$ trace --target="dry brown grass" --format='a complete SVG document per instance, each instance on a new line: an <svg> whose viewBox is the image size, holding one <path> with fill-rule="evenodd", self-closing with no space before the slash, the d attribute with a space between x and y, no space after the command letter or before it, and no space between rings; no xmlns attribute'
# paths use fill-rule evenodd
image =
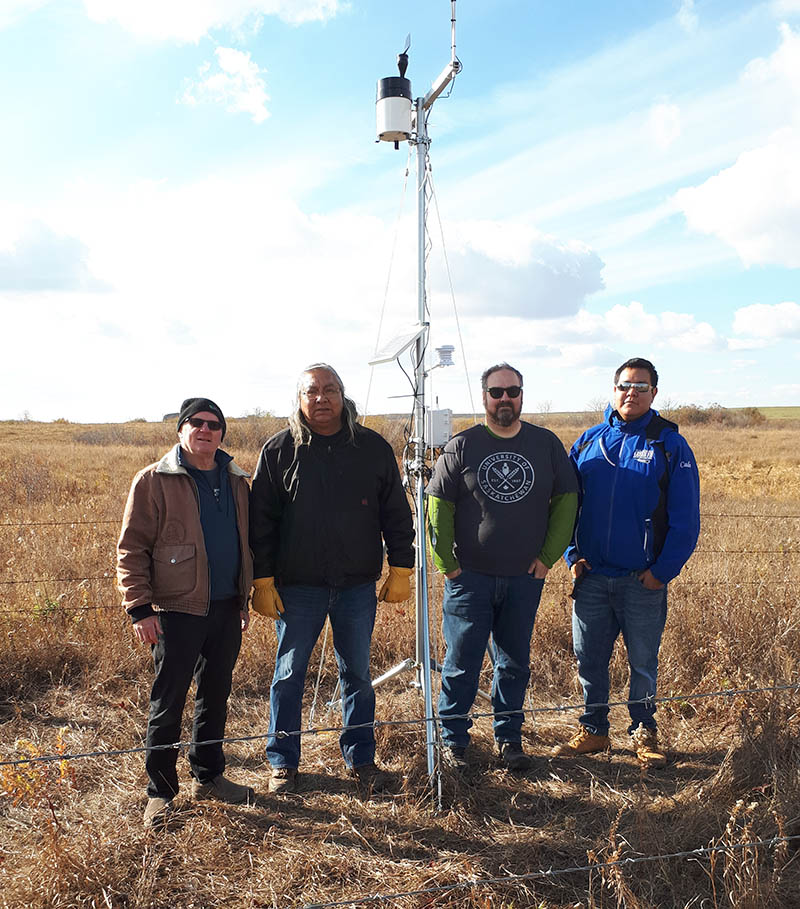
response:
<svg viewBox="0 0 800 909"><path fill-rule="evenodd" d="M668 769L643 775L625 744L625 712L612 711L615 754L569 762L548 759L549 748L573 729L575 711L543 713L525 724L526 746L537 759L532 773L510 778L496 765L488 719L475 723L476 774L467 782L443 781L443 812L435 812L427 784L420 725L383 726L377 732L380 759L397 776L394 794L362 801L343 771L335 734L304 738L301 794L269 797L262 741L232 743L227 749L231 776L252 782L260 796L252 809L192 803L182 792L173 826L160 836L141 829L145 777L141 754L5 769L0 784L0 906L231 907L294 906L445 885L460 881L722 845L713 857L656 861L505 885L469 888L392 900L395 906L499 907L790 907L800 904L799 860L792 846L756 850L736 848L753 840L800 832L800 716L796 692L676 701L659 709L660 728L672 751ZM800 512L800 430L776 423L754 428L692 427L687 433L701 465L705 519L699 550L671 591L670 616L662 650L662 695L727 690L799 681L800 623L795 591L800 573L800 520L777 517ZM111 581L37 582L0 586L0 753L4 757L124 748L142 744L151 675L148 653L134 644ZM172 444L174 427L134 423L119 428L6 423L0 461L0 523L43 521L109 521L113 523L0 527L4 581L67 577L111 577L117 523L132 474ZM558 706L580 700L571 652L568 593L564 568L558 565L548 581L534 636L531 707ZM274 643L272 627L257 620L248 633L235 677L228 730L232 737L265 732ZM378 672L413 654L413 604L381 607L374 637L373 664ZM281 422L268 419L232 423L228 446L246 470L254 467L259 445ZM379 720L419 718L422 701L403 676L378 692ZM612 662L613 698L625 697L626 661L620 649ZM333 694L333 663L329 652L323 668L321 701ZM582 425L552 424L565 444L574 440ZM399 445L401 426L375 421ZM337 725L322 706L315 723ZM433 581L433 604L438 611L442 587ZM309 669L309 687L318 667L319 647Z"/></svg>

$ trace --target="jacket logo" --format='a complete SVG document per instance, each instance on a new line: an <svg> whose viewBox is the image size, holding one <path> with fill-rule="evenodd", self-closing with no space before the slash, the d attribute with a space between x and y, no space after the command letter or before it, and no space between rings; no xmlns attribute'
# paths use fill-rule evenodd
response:
<svg viewBox="0 0 800 909"><path fill-rule="evenodd" d="M634 460L644 463L648 463L652 461L654 456L654 449L638 449L640 450L635 450L633 456Z"/></svg>
<svg viewBox="0 0 800 909"><path fill-rule="evenodd" d="M534 470L530 462L523 456L513 452L499 452L486 457L478 468L477 477L479 488L491 500L502 503L513 503L521 500L529 493L534 484Z"/></svg>
<svg viewBox="0 0 800 909"><path fill-rule="evenodd" d="M681 461L679 465L680 468L691 468L692 466L692 462L688 461Z"/></svg>

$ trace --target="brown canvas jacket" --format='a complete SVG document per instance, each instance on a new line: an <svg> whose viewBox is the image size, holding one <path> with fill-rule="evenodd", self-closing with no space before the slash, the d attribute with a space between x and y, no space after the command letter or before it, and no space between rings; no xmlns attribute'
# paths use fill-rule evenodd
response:
<svg viewBox="0 0 800 909"><path fill-rule="evenodd" d="M177 444L159 461L141 470L134 478L125 508L121 532L117 547L117 582L126 612L149 603L157 611L173 611L205 616L209 608L209 571L200 518L198 497L194 482L186 469L179 464ZM231 461L227 465L234 496L241 551L239 590L242 610L246 608L252 581L252 558L248 536L248 474Z"/></svg>

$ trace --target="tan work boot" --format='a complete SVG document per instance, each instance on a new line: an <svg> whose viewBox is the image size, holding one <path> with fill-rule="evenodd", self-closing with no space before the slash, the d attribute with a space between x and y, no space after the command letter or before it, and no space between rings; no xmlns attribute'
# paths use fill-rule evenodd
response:
<svg viewBox="0 0 800 909"><path fill-rule="evenodd" d="M298 773L296 768L292 767L276 767L272 769L268 788L270 793L278 793L293 792L297 791L298 783Z"/></svg>
<svg viewBox="0 0 800 909"><path fill-rule="evenodd" d="M172 800L161 797L149 797L144 813L143 822L145 828L161 829L166 825L169 814L172 808Z"/></svg>
<svg viewBox="0 0 800 909"><path fill-rule="evenodd" d="M640 725L632 733L632 738L638 761L644 769L663 768L667 763L666 755L659 745L656 730Z"/></svg>
<svg viewBox="0 0 800 909"><path fill-rule="evenodd" d="M552 757L573 757L579 755L610 751L611 747L609 735L597 735L593 733L586 727L581 725L578 732L568 742L555 747L551 753Z"/></svg>
<svg viewBox="0 0 800 909"><path fill-rule="evenodd" d="M220 775L205 783L201 783L196 779L192 781L192 795L196 800L215 799L230 804L254 804L254 790L250 787L235 783Z"/></svg>

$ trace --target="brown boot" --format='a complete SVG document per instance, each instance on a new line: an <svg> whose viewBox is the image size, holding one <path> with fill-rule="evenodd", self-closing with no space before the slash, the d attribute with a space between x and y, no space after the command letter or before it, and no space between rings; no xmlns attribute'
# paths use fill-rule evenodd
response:
<svg viewBox="0 0 800 909"><path fill-rule="evenodd" d="M298 785L298 773L296 768L292 767L273 767L269 783L269 792L274 793L284 793L297 791Z"/></svg>
<svg viewBox="0 0 800 909"><path fill-rule="evenodd" d="M657 733L655 729L640 725L633 731L632 738L637 758L643 769L662 768L668 763L666 755L658 743Z"/></svg>
<svg viewBox="0 0 800 909"><path fill-rule="evenodd" d="M161 797L151 797L148 800L144 814L143 821L145 828L162 829L166 826L169 814L172 809L172 800Z"/></svg>
<svg viewBox="0 0 800 909"><path fill-rule="evenodd" d="M252 805L254 801L254 792L252 788L232 782L220 774L206 783L201 783L195 779L192 783L192 795L196 800L213 799L230 804L245 804Z"/></svg>
<svg viewBox="0 0 800 909"><path fill-rule="evenodd" d="M578 732L566 743L555 747L551 753L552 757L570 757L607 751L611 750L609 735L597 735L593 733L586 727L581 725Z"/></svg>
<svg viewBox="0 0 800 909"><path fill-rule="evenodd" d="M391 783L391 776L386 772L378 768L373 761L350 769L360 791L369 793L372 792L383 792L387 790Z"/></svg>

